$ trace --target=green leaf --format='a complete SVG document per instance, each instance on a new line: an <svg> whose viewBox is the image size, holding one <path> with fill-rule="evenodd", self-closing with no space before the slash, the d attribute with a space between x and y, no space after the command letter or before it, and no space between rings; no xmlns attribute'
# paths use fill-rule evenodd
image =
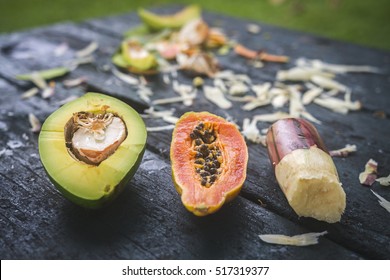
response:
<svg viewBox="0 0 390 280"><path fill-rule="evenodd" d="M56 67L58 68L53 68L39 71L35 71L30 73L22 74L16 76L16 79L23 80L33 80L33 76L35 72L36 73L42 78L46 80L55 78L60 77L66 74L70 71L70 69L66 67Z"/></svg>

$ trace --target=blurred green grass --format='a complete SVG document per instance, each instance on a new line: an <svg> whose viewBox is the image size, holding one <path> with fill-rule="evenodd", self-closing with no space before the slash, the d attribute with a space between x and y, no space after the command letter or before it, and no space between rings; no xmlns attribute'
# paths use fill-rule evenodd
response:
<svg viewBox="0 0 390 280"><path fill-rule="evenodd" d="M305 31L332 38L378 48L390 50L390 26L389 22L390 0L377 0L373 1L361 0L246 0L237 1L217 0L203 0L199 1L179 0L175 1L167 0L154 1L146 0L55 0L0 0L0 32L9 32L67 20L78 21L85 19L135 11L140 7L150 7L169 4L183 4L198 3L203 9L250 20L256 20L271 24L298 30ZM283 2L277 6L270 2Z"/></svg>

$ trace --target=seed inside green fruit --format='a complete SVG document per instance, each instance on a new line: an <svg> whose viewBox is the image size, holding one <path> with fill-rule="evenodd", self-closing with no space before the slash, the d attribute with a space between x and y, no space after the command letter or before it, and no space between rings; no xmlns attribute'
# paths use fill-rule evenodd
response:
<svg viewBox="0 0 390 280"><path fill-rule="evenodd" d="M146 129L143 121L137 112L125 103L112 97L96 93L89 93L65 105L49 116L43 125L39 138L39 151L42 163L52 182L68 199L81 206L89 208L99 208L117 196L139 167L144 152L146 141Z"/></svg>

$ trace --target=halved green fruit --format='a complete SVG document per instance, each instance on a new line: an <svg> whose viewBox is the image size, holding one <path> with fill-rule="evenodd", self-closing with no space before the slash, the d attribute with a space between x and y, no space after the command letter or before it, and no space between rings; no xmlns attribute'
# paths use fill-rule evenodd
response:
<svg viewBox="0 0 390 280"><path fill-rule="evenodd" d="M122 48L122 56L127 65L143 71L149 70L157 66L157 61L154 55L141 46L138 42L124 41L121 46Z"/></svg>
<svg viewBox="0 0 390 280"><path fill-rule="evenodd" d="M148 75L157 73L158 69L158 64L155 55L147 50L137 41L126 40L123 41L119 50L113 55L112 60L113 64L117 66L122 68L126 68L130 72L136 74Z"/></svg>
<svg viewBox="0 0 390 280"><path fill-rule="evenodd" d="M39 152L42 163L50 179L63 195L78 205L88 208L99 208L116 197L135 173L142 159L145 147L147 135L145 124L137 112L127 104L115 98L96 93L89 93L65 105L50 115L43 124L39 139ZM69 131L69 124L78 112L86 112L91 114L110 113L120 118L126 126L126 138L109 157L97 164L90 164L78 159L69 147L69 134L74 133L74 127Z"/></svg>

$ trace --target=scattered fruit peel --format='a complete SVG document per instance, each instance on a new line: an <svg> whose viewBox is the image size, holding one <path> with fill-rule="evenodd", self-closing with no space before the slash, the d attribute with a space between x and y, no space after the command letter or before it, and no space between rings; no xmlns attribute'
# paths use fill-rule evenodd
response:
<svg viewBox="0 0 390 280"><path fill-rule="evenodd" d="M173 116L173 110L157 111L155 111L153 106L149 108L144 110L144 113L146 114L140 115L144 118L155 118L153 119L159 118L165 121L166 122L173 124L177 124L176 123L178 119L177 117Z"/></svg>
<svg viewBox="0 0 390 280"><path fill-rule="evenodd" d="M63 83L66 88L70 88L78 86L86 82L87 81L87 77L83 76L84 77L81 77L73 79L68 80L64 80Z"/></svg>
<svg viewBox="0 0 390 280"><path fill-rule="evenodd" d="M191 47L198 46L202 44L207 40L209 33L209 28L207 24L200 18L196 18L189 21L181 28L177 36L177 40L182 44L186 44Z"/></svg>
<svg viewBox="0 0 390 280"><path fill-rule="evenodd" d="M263 100L267 99L269 98L268 94L271 88L271 83L267 82L265 83L256 85L252 85L251 88L253 92L255 92L256 95L258 99Z"/></svg>
<svg viewBox="0 0 390 280"><path fill-rule="evenodd" d="M258 24L250 23L251 24L247 24L246 28L249 33L254 34L259 34L261 30L261 28Z"/></svg>
<svg viewBox="0 0 390 280"><path fill-rule="evenodd" d="M347 157L348 155L357 151L357 146L355 145L347 144L345 147L340 149L329 151L329 154L333 157Z"/></svg>
<svg viewBox="0 0 390 280"><path fill-rule="evenodd" d="M359 178L360 184L367 186L371 186L375 181L377 177L377 170L378 164L375 160L371 159L369 159L365 166L365 170L359 174Z"/></svg>
<svg viewBox="0 0 390 280"><path fill-rule="evenodd" d="M280 55L270 54L264 51L261 51L258 56L261 61L270 62L282 63L286 63L289 62L289 58L288 56L284 56Z"/></svg>
<svg viewBox="0 0 390 280"><path fill-rule="evenodd" d="M379 199L378 201L380 205L390 213L390 202L386 200L386 199L379 195L375 192L372 190L371 190L374 195Z"/></svg>
<svg viewBox="0 0 390 280"><path fill-rule="evenodd" d="M310 79L314 76L319 76L329 78L333 78L335 75L331 73L324 72L318 69L312 68L307 68L296 67L286 70L281 70L277 72L276 79L280 81L310 81Z"/></svg>
<svg viewBox="0 0 390 280"><path fill-rule="evenodd" d="M187 100L194 100L192 99L196 98L196 93L194 93L184 96L179 96L167 98L157 99L153 100L152 103L154 105L170 104L171 103L184 102Z"/></svg>
<svg viewBox="0 0 390 280"><path fill-rule="evenodd" d="M237 44L234 49L235 53L245 58L253 60L258 59L262 61L271 62L285 63L289 61L289 57L285 56L270 54L264 51L258 51L252 50L240 44Z"/></svg>
<svg viewBox="0 0 390 280"><path fill-rule="evenodd" d="M218 64L215 58L204 52L199 52L188 56L186 55L182 55L177 57L178 63L181 69L187 71L200 75L205 75L209 77L213 77L218 71Z"/></svg>
<svg viewBox="0 0 390 280"><path fill-rule="evenodd" d="M267 234L259 235L260 239L265 242L273 244L283 245L300 246L306 246L318 244L318 240L320 236L327 234L327 230L323 232L317 233L307 233L299 235L291 236L275 234Z"/></svg>
<svg viewBox="0 0 390 280"><path fill-rule="evenodd" d="M322 88L325 89L334 90L345 91L350 90L346 86L330 78L322 76L323 75L314 75L310 77L310 81Z"/></svg>
<svg viewBox="0 0 390 280"><path fill-rule="evenodd" d="M39 93L39 89L36 87L34 87L26 91L21 95L21 99L26 99L31 97L34 96Z"/></svg>
<svg viewBox="0 0 390 280"><path fill-rule="evenodd" d="M230 50L231 46L228 42L228 38L226 36L220 29L214 28L209 28L209 30L208 35L204 44L205 44L206 48L212 49L213 48L219 48L218 50L218 54L221 55L226 55Z"/></svg>
<svg viewBox="0 0 390 280"><path fill-rule="evenodd" d="M234 83L229 89L229 91L228 91L230 95L242 95L248 92L249 90L248 86L246 85L242 82L236 82L238 83Z"/></svg>
<svg viewBox="0 0 390 280"><path fill-rule="evenodd" d="M175 126L173 125L166 125L166 126L150 127L146 127L147 132L156 132L169 130L173 130Z"/></svg>
<svg viewBox="0 0 390 280"><path fill-rule="evenodd" d="M388 177L381 177L376 179L377 183L378 181L380 185L385 186L390 186L390 175L386 176Z"/></svg>
<svg viewBox="0 0 390 280"><path fill-rule="evenodd" d="M303 94L302 101L303 105L307 105L309 104L323 92L323 89L316 87L310 89Z"/></svg>
<svg viewBox="0 0 390 280"><path fill-rule="evenodd" d="M39 76L41 78L45 80L57 78L63 76L68 73L70 69L66 67L56 67L58 68L53 68L39 71L35 71L31 73L21 74L16 76L17 79L22 80L26 80L33 81L35 75L35 77ZM38 85L36 86L40 87L42 86Z"/></svg>
<svg viewBox="0 0 390 280"><path fill-rule="evenodd" d="M130 85L137 86L139 83L138 79L130 75L124 73L120 71L113 67L112 72L117 78L126 83Z"/></svg>
<svg viewBox="0 0 390 280"><path fill-rule="evenodd" d="M174 116L163 116L162 118L165 122L173 124L176 124L178 120L178 118Z"/></svg>
<svg viewBox="0 0 390 280"><path fill-rule="evenodd" d="M313 102L318 105L331 110L337 113L343 114L347 114L350 110L352 111L356 111L361 109L363 104L359 101L353 101L353 102L347 99L342 100L337 98L331 97L317 97L319 98L315 98ZM347 91L346 96L348 96L348 92Z"/></svg>
<svg viewBox="0 0 390 280"><path fill-rule="evenodd" d="M238 54L238 55L248 59L256 59L258 56L258 52L250 49L240 44L237 44L234 49L235 53Z"/></svg>
<svg viewBox="0 0 390 280"><path fill-rule="evenodd" d="M298 90L296 86L291 86L289 87L288 87L290 94L289 114L293 117L295 118L299 118L301 114L301 112L305 110L301 101L301 92L299 91Z"/></svg>
<svg viewBox="0 0 390 280"><path fill-rule="evenodd" d="M285 94L277 94L279 95L274 95L271 102L272 106L276 109L284 107L286 103L290 100L289 96Z"/></svg>
<svg viewBox="0 0 390 280"><path fill-rule="evenodd" d="M52 97L54 95L55 91L55 82L53 81L51 81L47 87L42 90L41 94L42 98L46 99Z"/></svg>
<svg viewBox="0 0 390 280"><path fill-rule="evenodd" d="M28 116L31 128L30 130L31 132L38 133L41 129L41 123L37 117L32 113L31 114L30 112Z"/></svg>
<svg viewBox="0 0 390 280"><path fill-rule="evenodd" d="M266 142L265 135L262 135L257 127L257 120L253 118L252 122L249 118L245 118L243 122L242 130L241 132L244 136L245 138L254 143L259 144L259 143L263 145L264 146L266 146Z"/></svg>
<svg viewBox="0 0 390 280"><path fill-rule="evenodd" d="M264 100L258 99L254 99L242 106L242 109L246 111L251 111L259 107L267 106L267 105L271 104L271 100L270 99Z"/></svg>
<svg viewBox="0 0 390 280"><path fill-rule="evenodd" d="M147 103L149 103L151 102L150 98L153 94L153 92L150 88L145 86L141 84L142 85L138 85L137 92L137 93L141 100L142 100Z"/></svg>
<svg viewBox="0 0 390 280"><path fill-rule="evenodd" d="M337 74L341 73L341 74L349 72L366 73L381 73L381 71L376 67L365 65L349 65L333 64L327 63L317 59L312 60L305 58L301 58L297 59L296 64L301 67L310 67L330 72Z"/></svg>
<svg viewBox="0 0 390 280"><path fill-rule="evenodd" d="M93 41L84 48L76 52L76 57L81 58L87 57L94 53L99 47L99 44L97 42Z"/></svg>
<svg viewBox="0 0 390 280"><path fill-rule="evenodd" d="M228 109L232 107L232 103L228 100L225 97L223 93L219 88L210 86L205 86L203 87L204 93L205 98L219 107L223 109Z"/></svg>
<svg viewBox="0 0 390 280"><path fill-rule="evenodd" d="M317 124L322 124L322 123L319 119L315 118L312 114L305 110L304 110L300 112L300 117L301 117L307 120Z"/></svg>
<svg viewBox="0 0 390 280"><path fill-rule="evenodd" d="M161 118L165 116L172 116L173 114L173 110L157 111L155 110L153 106L152 106L147 109L144 110L144 114L140 115L144 118Z"/></svg>
<svg viewBox="0 0 390 280"><path fill-rule="evenodd" d="M185 84L181 84L176 80L174 80L172 84L173 88L173 90L177 93L182 97L186 99L183 99L183 104L186 106L192 106L193 102L193 98L187 98L185 97L192 96L192 94L196 94L197 90L193 86Z"/></svg>
<svg viewBox="0 0 390 280"><path fill-rule="evenodd" d="M282 119L289 118L293 117L289 114L284 112L278 111L277 112L269 114L264 114L256 115L252 118L255 119L257 121L267 122L272 123Z"/></svg>

